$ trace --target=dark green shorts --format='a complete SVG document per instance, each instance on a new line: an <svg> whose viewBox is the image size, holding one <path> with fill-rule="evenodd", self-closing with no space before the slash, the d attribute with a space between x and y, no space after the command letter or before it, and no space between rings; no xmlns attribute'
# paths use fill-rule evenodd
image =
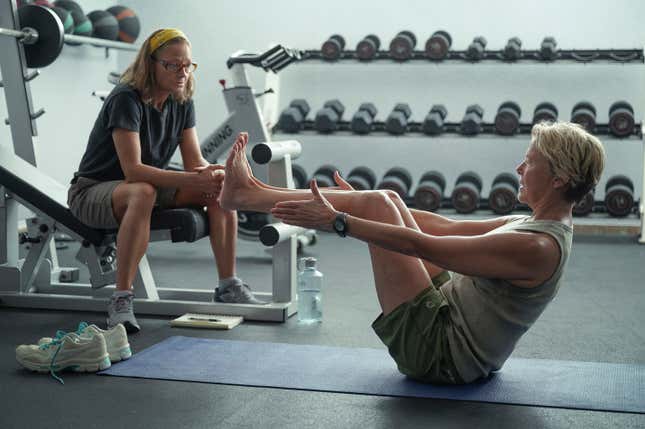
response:
<svg viewBox="0 0 645 429"><path fill-rule="evenodd" d="M412 300L402 304L386 316L382 314L372 324L373 329L387 347L390 354L396 362L400 372L414 379L425 382L437 384L462 384L463 380L459 376L452 359L445 330L446 324L449 316L448 311L449 307L445 298L437 287L443 282L434 282L435 286L431 286L420 293Z"/></svg>

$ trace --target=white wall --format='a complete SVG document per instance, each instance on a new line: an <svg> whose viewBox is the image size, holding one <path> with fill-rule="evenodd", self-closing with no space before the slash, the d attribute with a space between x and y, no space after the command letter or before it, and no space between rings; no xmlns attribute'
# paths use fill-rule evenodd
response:
<svg viewBox="0 0 645 429"><path fill-rule="evenodd" d="M645 30L640 17L645 16L645 3L634 0L607 2L573 0L565 2L546 0L539 2L518 1L384 2L360 0L351 2L334 0L319 2L241 0L237 2L145 0L123 2L137 11L143 24L140 40L156 28L173 26L183 29L192 41L194 61L198 62L196 102L198 135L205 137L227 115L217 79L229 77L224 61L236 50L263 51L271 41L302 49L317 49L331 33L343 34L352 49L365 34L376 33L385 46L398 31L405 29L415 32L420 47L434 30L444 29L452 35L454 49L464 49L477 34L486 36L489 48L501 48L509 37L520 36L526 48L536 48L545 35L553 35L561 48L641 48L645 39ZM476 101L486 109L485 120L491 122L499 103L511 98L523 107L523 121L529 121L536 103L547 100L556 103L563 119L568 119L572 105L585 98L597 105L599 122L606 122L608 105L621 98L633 103L638 119L643 118L645 65L577 65L431 64L416 62L412 64L337 64L307 63L291 66L281 73L281 108L296 96L309 99L314 114L326 99L338 97L347 105L346 115L352 115L361 101L373 101L379 109L379 118L384 118L397 101L409 102L413 110L413 120L422 120L431 104L442 103L448 107L450 121L460 121L466 106ZM459 172L469 169L478 170L485 178L484 195L495 172L512 169L525 150L527 136L510 139L493 137L432 139L425 137L372 137L303 135L299 137L305 148L299 163L311 174L316 167L329 162L346 171L360 163L373 167L380 176L388 166L401 165L409 167L416 181L424 170L438 169L446 175L450 187ZM116 67L122 71L133 55L124 51L105 59L103 50L90 47L65 48L62 57L31 85L35 108L44 107L49 111L39 122L39 153L42 167L59 181L66 182L77 167L90 130L100 106L89 94L95 89L109 89L105 75ZM614 141L604 137L609 156L606 177L619 172L627 173L640 189L642 149L637 140ZM113 2L82 0L85 10L111 6ZM260 73L253 74L256 83L262 86ZM0 137L6 143L9 134L2 130ZM0 103L0 115L6 117L4 103Z"/></svg>

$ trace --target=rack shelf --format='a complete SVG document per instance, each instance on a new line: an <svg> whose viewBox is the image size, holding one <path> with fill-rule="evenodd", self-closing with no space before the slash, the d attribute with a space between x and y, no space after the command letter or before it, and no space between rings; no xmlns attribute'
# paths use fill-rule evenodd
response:
<svg viewBox="0 0 645 429"><path fill-rule="evenodd" d="M482 130L476 135L470 136L460 133L460 123L454 122L444 123L444 130L441 134L435 135L424 134L422 122L409 122L407 130L405 134L415 133L437 138L451 134L463 137L471 137L476 138L479 134L488 135L495 135L501 137L510 137L498 134L494 123L481 123ZM384 134L396 136L387 132L385 126L385 122L378 121L374 122L372 131L368 134L359 134L352 131L350 121L339 121L337 132L351 133L358 136L363 135ZM601 136L614 135L610 132L608 124L597 124L592 134ZM533 124L527 123L521 123L515 135L530 135ZM305 120L303 123L303 128L302 132L308 133L313 132L317 133L314 120ZM631 136L621 138L623 139L642 138L642 124L635 124ZM273 131L288 134L298 134L296 133L288 133L276 126Z"/></svg>
<svg viewBox="0 0 645 429"><path fill-rule="evenodd" d="M481 59L475 60L468 58L465 51L449 51L445 58L438 60L428 58L425 51L417 50L413 51L411 58L404 61L398 61L393 59L388 51L383 50L376 52L374 58L368 61L362 61L358 59L355 50L344 50L340 55L340 59L331 61L324 58L321 50L305 50L300 61L323 61L329 63L333 63L341 61L352 61L364 63L369 63L375 61L390 61L400 63L411 61L422 61L430 63L436 63L455 62L477 64L482 62L531 63L550 64L556 62L590 63L595 62L625 63L645 63L645 57L642 49L599 49L597 50L559 50L555 59L551 60L542 59L538 50L521 50L521 57L515 60L509 60L504 57L501 50L489 50L483 51Z"/></svg>

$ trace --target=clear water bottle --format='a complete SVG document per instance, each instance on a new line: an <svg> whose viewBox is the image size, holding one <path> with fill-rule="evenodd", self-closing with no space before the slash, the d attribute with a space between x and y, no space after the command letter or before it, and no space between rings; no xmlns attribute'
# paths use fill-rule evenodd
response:
<svg viewBox="0 0 645 429"><path fill-rule="evenodd" d="M304 323L313 323L322 321L322 307L321 292L323 280L323 275L316 267L317 260L312 257L300 258L302 270L298 274L298 321Z"/></svg>

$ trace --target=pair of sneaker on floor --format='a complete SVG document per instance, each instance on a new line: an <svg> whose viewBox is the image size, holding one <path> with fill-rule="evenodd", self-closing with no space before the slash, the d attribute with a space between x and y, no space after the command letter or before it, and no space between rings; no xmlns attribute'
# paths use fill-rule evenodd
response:
<svg viewBox="0 0 645 429"><path fill-rule="evenodd" d="M134 295L132 291L116 291L111 298L108 304L108 317L107 322L108 328L121 324L125 327L127 333L133 334L139 331L140 327L134 315L133 306ZM249 286L237 277L220 281L220 285L215 289L214 298L215 302L262 305L267 303L256 299Z"/></svg>
<svg viewBox="0 0 645 429"><path fill-rule="evenodd" d="M58 331L53 338L46 337L42 338L34 345L19 345L16 350L16 359L24 367L30 370L41 372L50 372L52 376L62 383L62 379L56 375L56 371L67 370L82 372L94 372L109 368L112 363L127 359L132 355L125 328L121 323L110 329L104 330L96 326L81 322L76 332L70 332Z"/></svg>

